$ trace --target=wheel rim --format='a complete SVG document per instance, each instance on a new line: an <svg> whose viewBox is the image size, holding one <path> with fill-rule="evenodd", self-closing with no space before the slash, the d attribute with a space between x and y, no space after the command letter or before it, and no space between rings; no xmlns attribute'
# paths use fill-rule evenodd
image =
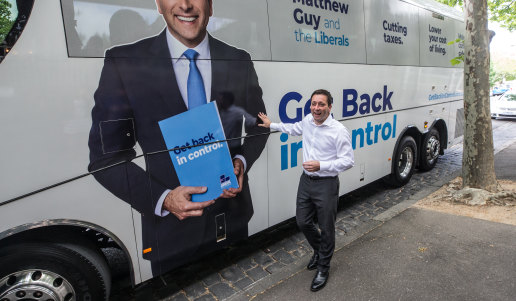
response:
<svg viewBox="0 0 516 301"><path fill-rule="evenodd" d="M436 136L431 136L428 140L427 144L426 145L426 158L429 164L433 164L436 159L437 159L439 155L440 143Z"/></svg>
<svg viewBox="0 0 516 301"><path fill-rule="evenodd" d="M413 161L413 152L412 148L407 146L402 151L399 159L398 168L399 173L402 178L406 178L410 173L412 169Z"/></svg>
<svg viewBox="0 0 516 301"><path fill-rule="evenodd" d="M0 280L0 301L19 301L24 300L28 301L32 300L55 301L75 301L76 299L75 293L73 287L66 279L59 275L50 271L33 269L35 270L30 270L18 271L6 276Z"/></svg>

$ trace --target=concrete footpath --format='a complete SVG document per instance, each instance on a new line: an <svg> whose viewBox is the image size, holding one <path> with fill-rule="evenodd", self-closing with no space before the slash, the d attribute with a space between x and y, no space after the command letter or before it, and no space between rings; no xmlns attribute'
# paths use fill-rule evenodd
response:
<svg viewBox="0 0 516 301"><path fill-rule="evenodd" d="M325 288L316 293L310 292L310 284L315 273L302 268L295 274L260 292L255 291L246 296L254 300L439 300L515 300L516 292L516 226L442 213L411 207L417 200L409 199L375 217L369 224L370 230L352 241L338 245L332 261L329 281ZM495 167L498 178L516 180L516 144L514 140L510 145L495 145L495 150L499 151L495 156Z"/></svg>

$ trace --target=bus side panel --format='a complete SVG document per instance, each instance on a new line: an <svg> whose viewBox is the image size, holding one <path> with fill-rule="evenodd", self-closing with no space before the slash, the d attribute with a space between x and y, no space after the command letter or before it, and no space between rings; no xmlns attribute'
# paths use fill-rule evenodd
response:
<svg viewBox="0 0 516 301"><path fill-rule="evenodd" d="M334 97L332 109L333 117L343 121L351 136L355 155L355 167L341 174L341 195L381 178L391 172L394 149L399 136L405 128L415 126L420 133L426 133L425 122L430 126L437 119L448 120L451 104L459 102L461 96L453 94L437 99L430 99L433 94L442 94L451 87L457 87L462 82L459 69L451 68L420 68L405 66L283 63L278 62L274 63L275 68L271 68L272 63L258 61L255 65L264 93L268 115L275 122L293 123L301 120L309 111L308 101L312 91L319 88L328 89ZM295 199L299 177L302 172L302 138L273 133L268 140L269 227L295 215Z"/></svg>
<svg viewBox="0 0 516 301"><path fill-rule="evenodd" d="M106 230L121 242L128 253L130 262L133 266L136 284L151 277L144 270L140 276L139 255L141 251L141 242L137 242L138 235L133 230L133 213L129 205L120 201L108 192L97 188L98 184L91 175L59 187L41 192L17 201L2 205L0 212L1 227L0 232L3 236L8 233L13 234L41 227L59 225L75 226L91 228L97 230ZM135 223L140 220L140 216L135 216Z"/></svg>

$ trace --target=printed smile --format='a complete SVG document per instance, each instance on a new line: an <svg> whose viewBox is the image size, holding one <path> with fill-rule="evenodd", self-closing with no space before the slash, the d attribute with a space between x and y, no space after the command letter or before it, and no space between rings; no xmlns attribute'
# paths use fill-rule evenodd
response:
<svg viewBox="0 0 516 301"><path fill-rule="evenodd" d="M182 21L188 22L192 22L196 20L197 18L197 16L189 17L181 16L177 16L178 19Z"/></svg>

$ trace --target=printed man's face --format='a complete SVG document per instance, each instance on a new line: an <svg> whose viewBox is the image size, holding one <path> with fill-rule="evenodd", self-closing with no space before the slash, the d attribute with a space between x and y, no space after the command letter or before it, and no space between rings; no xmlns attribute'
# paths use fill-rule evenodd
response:
<svg viewBox="0 0 516 301"><path fill-rule="evenodd" d="M328 105L328 100L326 95L317 94L312 96L310 110L311 108L311 113L314 119L314 122L319 125L323 123L328 117L330 113L331 109L331 105Z"/></svg>
<svg viewBox="0 0 516 301"><path fill-rule="evenodd" d="M204 38L206 34L206 29L209 19L213 12L212 5L212 0L156 0L159 13L162 14L167 24L168 29L173 36L187 47L193 48L199 44Z"/></svg>

